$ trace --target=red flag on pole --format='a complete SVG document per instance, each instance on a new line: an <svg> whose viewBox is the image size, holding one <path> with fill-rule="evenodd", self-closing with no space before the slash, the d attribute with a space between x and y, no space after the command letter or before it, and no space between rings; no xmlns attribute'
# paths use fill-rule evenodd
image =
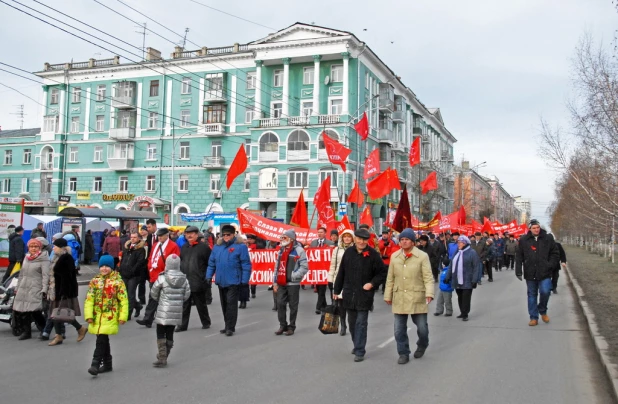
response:
<svg viewBox="0 0 618 404"><path fill-rule="evenodd" d="M227 175L226 184L228 191L232 184L235 179L247 169L248 162L244 143L243 145L242 143L229 169Z"/></svg>
<svg viewBox="0 0 618 404"><path fill-rule="evenodd" d="M465 225L466 221L466 213L464 205L462 204L460 207L459 211L458 220L458 225L462 226Z"/></svg>
<svg viewBox="0 0 618 404"><path fill-rule="evenodd" d="M366 183L367 188L369 196L373 199L378 199L386 195L393 189L401 189L396 170L391 170L389 166L389 168L381 174L370 181Z"/></svg>
<svg viewBox="0 0 618 404"><path fill-rule="evenodd" d="M330 229L335 227L335 216L332 208L330 204L331 195L330 184L330 176L327 176L318 190L314 198L314 204L318 214L318 228L323 227Z"/></svg>
<svg viewBox="0 0 618 404"><path fill-rule="evenodd" d="M360 217L360 224L366 224L370 227L373 227L373 221L371 213L369 206L366 206L362 213Z"/></svg>
<svg viewBox="0 0 618 404"><path fill-rule="evenodd" d="M355 130L358 133L362 140L366 140L369 134L369 125L367 116L365 111L362 118L354 125Z"/></svg>
<svg viewBox="0 0 618 404"><path fill-rule="evenodd" d="M364 204L364 197L362 193L361 194L360 189L356 180L354 180L354 184L353 189L352 189L348 198L348 203L356 203L358 207Z"/></svg>
<svg viewBox="0 0 618 404"><path fill-rule="evenodd" d="M305 204L304 195L304 188L300 193L299 197L292 216L290 220L290 225L303 228L310 228L308 221L308 215L307 208Z"/></svg>
<svg viewBox="0 0 618 404"><path fill-rule="evenodd" d="M493 227L491 223L487 217L484 217L484 221L483 226L481 230L482 233L486 232L490 234L492 234L495 232Z"/></svg>
<svg viewBox="0 0 618 404"><path fill-rule="evenodd" d="M432 171L426 178L426 179L421 182L421 186L422 192L423 195L432 190L438 189L437 179L437 175L436 171Z"/></svg>
<svg viewBox="0 0 618 404"><path fill-rule="evenodd" d="M408 196L406 186L404 185L398 207L393 220L390 226L393 229L399 232L403 231L406 228L411 227L411 218L412 218Z"/></svg>
<svg viewBox="0 0 618 404"><path fill-rule="evenodd" d="M420 140L421 140L420 136L415 138L411 145L409 156L409 158L410 166L413 167L421 162L421 144Z"/></svg>
<svg viewBox="0 0 618 404"><path fill-rule="evenodd" d="M337 141L331 138L323 131L322 135L325 148L330 162L333 164L341 166L344 172L346 171L346 166L345 161L349 155L352 151L351 149L347 148Z"/></svg>
<svg viewBox="0 0 618 404"><path fill-rule="evenodd" d="M365 161L364 174L364 179L366 180L380 173L380 166L379 149L374 149L369 155Z"/></svg>
<svg viewBox="0 0 618 404"><path fill-rule="evenodd" d="M344 215L342 219L337 226L337 230L339 234L340 236L344 230L354 230L348 219L348 215Z"/></svg>

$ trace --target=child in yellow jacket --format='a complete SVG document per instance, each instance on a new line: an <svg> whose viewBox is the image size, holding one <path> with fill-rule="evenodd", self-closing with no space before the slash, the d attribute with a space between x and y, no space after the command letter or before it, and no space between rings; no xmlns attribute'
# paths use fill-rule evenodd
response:
<svg viewBox="0 0 618 404"><path fill-rule="evenodd" d="M128 300L125 285L120 275L114 269L114 258L109 255L103 255L99 261L100 274L91 280L84 305L84 318L89 323L88 332L97 335L96 344L91 365L88 371L91 375L95 376L101 373L112 371L112 359L109 341L109 335L118 334L119 325L125 324L128 317Z"/></svg>

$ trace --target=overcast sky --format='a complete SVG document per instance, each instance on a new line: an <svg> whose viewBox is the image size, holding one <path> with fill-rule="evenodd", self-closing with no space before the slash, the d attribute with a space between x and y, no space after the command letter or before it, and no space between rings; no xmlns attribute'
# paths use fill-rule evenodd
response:
<svg viewBox="0 0 618 404"><path fill-rule="evenodd" d="M553 197L554 173L549 171L537 154L537 135L541 115L552 124L570 125L564 102L570 97L570 61L578 40L584 32L590 32L598 40L611 44L618 16L609 0L408 0L356 1L352 3L322 0L277 2L262 0L197 1L272 28L256 25L185 0L122 0L173 31L181 33L188 27L190 41L210 47L249 42L297 22L304 22L352 32L374 50L417 95L426 106L440 108L447 127L458 140L455 146L456 161L470 160L472 165L487 161L486 166L478 170L484 176L496 175L509 193L533 200L533 215L547 224L546 207ZM0 61L31 71L41 70L44 62L59 63L109 57L112 53L80 40L0 3ZM45 4L141 47L142 38L134 24L90 0L39 0ZM25 104L25 127L39 126L40 105L0 85L0 124L3 129L19 128L16 105ZM117 0L99 0L137 22L148 22L148 27L172 41L182 39L126 7ZM40 85L0 71L0 83L8 85L41 102ZM174 49L172 44L150 33L146 40L147 45L159 49L166 57ZM69 20L30 0L18 0L23 3L60 19ZM11 0L5 1L21 8Z"/></svg>

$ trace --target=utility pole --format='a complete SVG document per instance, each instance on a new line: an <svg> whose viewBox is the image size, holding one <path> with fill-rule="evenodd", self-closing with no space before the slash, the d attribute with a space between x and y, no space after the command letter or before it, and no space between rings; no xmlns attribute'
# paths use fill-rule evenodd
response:
<svg viewBox="0 0 618 404"><path fill-rule="evenodd" d="M19 118L17 119L20 124L20 129L23 129L24 119L24 118L26 114L24 112L24 104L19 104L21 105L15 105L16 108L17 106L17 112L13 113L9 113L12 115L15 115Z"/></svg>
<svg viewBox="0 0 618 404"><path fill-rule="evenodd" d="M145 60L145 48L146 35L148 35L146 31L147 27L147 23L145 21L142 26L135 26L135 28L141 28L141 31L134 31L137 33L142 35L142 60Z"/></svg>
<svg viewBox="0 0 618 404"><path fill-rule="evenodd" d="M184 50L186 43L187 39L187 35L189 31L189 27L185 28L185 33L183 38L182 47Z"/></svg>

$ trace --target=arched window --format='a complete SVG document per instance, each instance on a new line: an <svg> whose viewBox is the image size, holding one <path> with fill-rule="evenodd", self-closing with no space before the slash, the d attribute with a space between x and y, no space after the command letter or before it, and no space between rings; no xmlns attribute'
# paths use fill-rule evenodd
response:
<svg viewBox="0 0 618 404"><path fill-rule="evenodd" d="M331 129L325 129L323 132L327 134L330 138L334 140L339 141L339 136L337 132ZM320 133L319 138L319 144L318 146L319 150L325 150L322 133Z"/></svg>
<svg viewBox="0 0 618 404"><path fill-rule="evenodd" d="M259 171L259 189L277 189L278 185L278 170L275 168L265 168Z"/></svg>
<svg viewBox="0 0 618 404"><path fill-rule="evenodd" d="M259 161L277 161L279 156L278 148L279 140L275 134L271 132L267 132L262 135L259 140Z"/></svg>
<svg viewBox="0 0 618 404"><path fill-rule="evenodd" d="M290 133L287 140L288 147L288 151L309 151L309 143L310 139L306 132L299 130L295 130Z"/></svg>

